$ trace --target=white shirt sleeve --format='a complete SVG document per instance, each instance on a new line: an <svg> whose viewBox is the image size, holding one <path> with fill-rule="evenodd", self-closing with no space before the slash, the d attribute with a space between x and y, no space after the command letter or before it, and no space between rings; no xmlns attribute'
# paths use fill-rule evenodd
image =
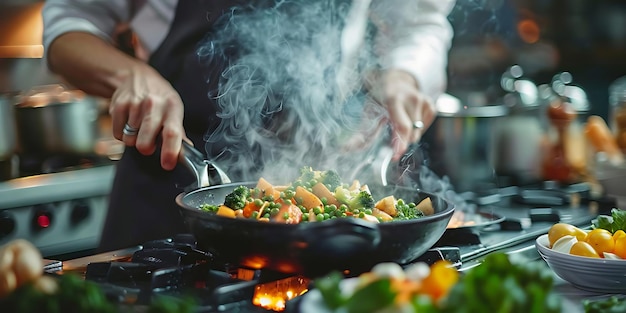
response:
<svg viewBox="0 0 626 313"><path fill-rule="evenodd" d="M448 54L453 34L452 28L447 18L455 3L455 0L379 0L372 3L372 19L378 27L379 34L376 39L376 51L380 55L382 68L395 68L404 70L414 75L420 86L421 90L434 100L446 90L447 78L446 71Z"/></svg>
<svg viewBox="0 0 626 313"><path fill-rule="evenodd" d="M75 31L92 33L110 42L117 26L128 22L131 17L130 1L124 0L46 0L42 13L44 26L43 39L44 48L46 51L54 39L65 33Z"/></svg>
<svg viewBox="0 0 626 313"><path fill-rule="evenodd" d="M120 25L128 25L136 34L144 49L151 53L159 46L167 34L174 16L177 0L47 0L44 5L43 16L44 25L43 42L46 50L55 38L66 32L76 31L92 33L111 43L112 36Z"/></svg>

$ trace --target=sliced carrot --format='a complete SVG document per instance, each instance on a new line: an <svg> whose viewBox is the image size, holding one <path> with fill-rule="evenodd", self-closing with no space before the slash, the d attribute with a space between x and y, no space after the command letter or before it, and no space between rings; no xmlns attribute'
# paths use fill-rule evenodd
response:
<svg viewBox="0 0 626 313"><path fill-rule="evenodd" d="M253 202L247 202L243 209L243 217L249 218L252 216L252 212L259 210L259 207Z"/></svg>
<svg viewBox="0 0 626 313"><path fill-rule="evenodd" d="M277 188L263 178L262 177L258 180L256 188L260 190L262 192L262 196L266 196L270 195L275 199L279 199L280 197L280 191L276 189Z"/></svg>
<svg viewBox="0 0 626 313"><path fill-rule="evenodd" d="M328 205L333 204L337 206L339 208L340 204L337 200L334 195L325 185L321 183L318 183L312 187L312 191L318 198L323 199L321 198L326 198L327 202Z"/></svg>
<svg viewBox="0 0 626 313"><path fill-rule="evenodd" d="M434 207L433 207L431 199L428 197L418 203L416 207L419 210L425 214L423 215L430 215L434 214Z"/></svg>
<svg viewBox="0 0 626 313"><path fill-rule="evenodd" d="M224 205L220 205L217 212L215 213L218 215L231 218L235 218L236 216L236 214L234 210Z"/></svg>
<svg viewBox="0 0 626 313"><path fill-rule="evenodd" d="M392 195L380 199L375 205L375 209L376 208L384 212L393 217L397 215L396 202L396 198Z"/></svg>
<svg viewBox="0 0 626 313"><path fill-rule="evenodd" d="M272 220L280 223L295 224L299 223L302 219L302 211L296 206L292 204L283 203L277 215L273 216ZM287 217L284 216L287 215Z"/></svg>
<svg viewBox="0 0 626 313"><path fill-rule="evenodd" d="M309 209L313 208L318 207L323 210L323 204L321 200L314 194L306 189L300 186L299 185L296 189L295 197L296 199L300 199L302 200L302 204L305 208L309 208Z"/></svg>
<svg viewBox="0 0 626 313"><path fill-rule="evenodd" d="M387 213L377 208L373 208L372 211L372 215L380 219L385 222L390 221L394 218Z"/></svg>
<svg viewBox="0 0 626 313"><path fill-rule="evenodd" d="M359 180L353 180L352 184L348 189L351 191L360 190L361 186L361 184Z"/></svg>

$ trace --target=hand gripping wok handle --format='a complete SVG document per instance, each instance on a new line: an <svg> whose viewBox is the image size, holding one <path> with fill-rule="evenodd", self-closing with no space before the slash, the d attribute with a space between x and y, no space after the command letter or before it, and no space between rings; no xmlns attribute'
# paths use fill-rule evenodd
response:
<svg viewBox="0 0 626 313"><path fill-rule="evenodd" d="M367 221L355 218L343 218L331 221L306 223L298 235L300 245L308 254L315 255L326 255L341 259L347 258L367 252L375 250L379 245L381 238L380 231L377 224Z"/></svg>

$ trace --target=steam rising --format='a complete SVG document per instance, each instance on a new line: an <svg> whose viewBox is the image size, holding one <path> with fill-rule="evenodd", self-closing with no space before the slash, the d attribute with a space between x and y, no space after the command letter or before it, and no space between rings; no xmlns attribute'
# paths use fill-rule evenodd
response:
<svg viewBox="0 0 626 313"><path fill-rule="evenodd" d="M367 23L369 0L358 0L353 7L350 1L334 1L284 0L270 5L238 7L219 22L218 31L209 36L198 51L199 56L208 63L228 62L220 78L219 89L209 95L217 100L221 122L217 130L206 135L207 147L222 143L226 146L213 161L238 180L255 180L261 176L277 184L285 183L298 176L301 167L308 166L321 170L334 169L347 181L357 178L366 183L371 183L373 171L368 167L380 145L387 142L387 111L368 96L365 86L372 84L367 78L381 66L373 55L372 38L375 33L375 26ZM441 179L422 164L423 159L412 157L419 147L414 146L404 161L394 170L399 176L392 183L418 187L460 204L464 201L454 193L449 182ZM346 27L346 21L357 22Z"/></svg>
<svg viewBox="0 0 626 313"><path fill-rule="evenodd" d="M208 39L197 53L209 62L230 60L220 79L220 87L213 96L217 99L221 123L216 131L206 136L207 145L222 142L228 147L214 161L232 173L235 169L251 169L246 173L238 173L245 179L256 179L259 175L283 180L296 176L303 165L321 169L333 168L345 173L359 162L364 162L371 149L358 149L347 154L338 153L346 150L346 143L354 134L362 132L373 133L387 114L381 106L372 105L368 119L361 120L367 97L361 88L364 71L378 66L366 45L361 48L356 66L342 67L341 38L345 20L351 9L349 2L321 1L281 1L271 6L243 7L236 9L221 22L220 30ZM342 78L337 77L341 67Z"/></svg>

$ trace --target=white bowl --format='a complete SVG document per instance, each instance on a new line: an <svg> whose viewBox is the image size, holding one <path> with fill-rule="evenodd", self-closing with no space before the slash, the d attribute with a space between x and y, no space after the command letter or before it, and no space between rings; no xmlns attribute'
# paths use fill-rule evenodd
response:
<svg viewBox="0 0 626 313"><path fill-rule="evenodd" d="M594 292L605 293L626 293L626 260L583 257L557 251L550 249L549 242L547 234L537 237L535 245L539 253L553 271L564 280L581 289Z"/></svg>

